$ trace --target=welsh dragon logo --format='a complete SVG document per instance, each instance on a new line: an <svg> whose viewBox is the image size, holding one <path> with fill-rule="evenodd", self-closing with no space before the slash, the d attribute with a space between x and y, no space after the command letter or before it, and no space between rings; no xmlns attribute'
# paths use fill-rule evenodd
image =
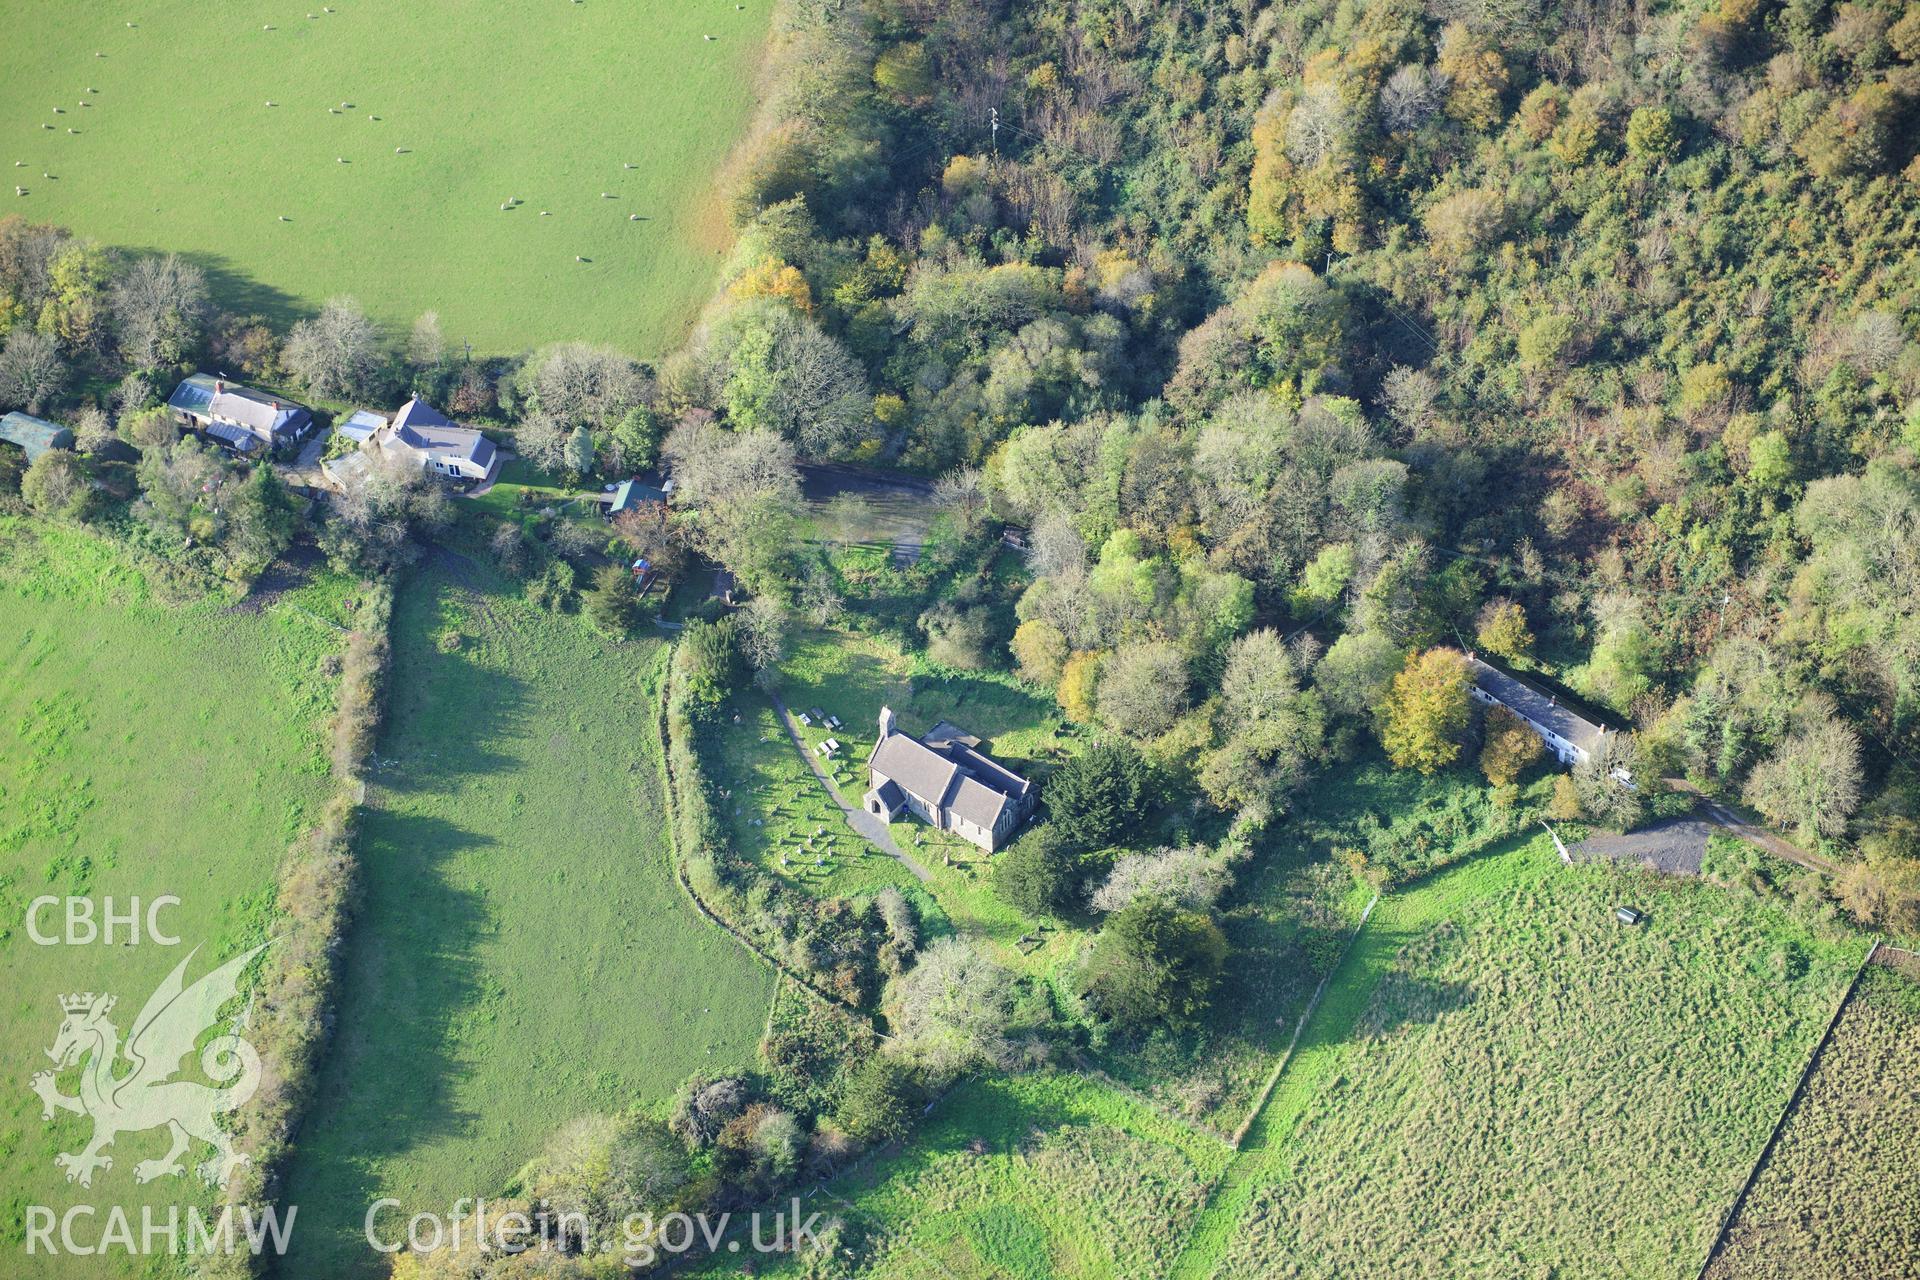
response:
<svg viewBox="0 0 1920 1280"><path fill-rule="evenodd" d="M265 944L237 957L183 989L183 975L197 948L173 970L146 1002L122 1046L117 1028L108 1018L116 998L91 992L60 997L65 1017L48 1055L56 1070L35 1073L30 1086L43 1102L43 1119L51 1120L58 1110L89 1116L94 1122L93 1137L80 1152L55 1156L68 1181L90 1188L96 1169L111 1169L114 1160L101 1152L121 1134L166 1126L173 1144L164 1156L136 1163L134 1174L139 1183L185 1172L180 1160L195 1139L213 1146L214 1156L196 1167L202 1180L220 1186L248 1157L237 1152L215 1117L241 1107L256 1091L262 1070L255 1049L233 1030L212 1039L199 1051L200 1066L215 1086L175 1078L199 1037L217 1024L219 1008L236 995L238 977ZM77 1098L60 1094L55 1076L85 1059ZM120 1074L122 1057L132 1069Z"/></svg>

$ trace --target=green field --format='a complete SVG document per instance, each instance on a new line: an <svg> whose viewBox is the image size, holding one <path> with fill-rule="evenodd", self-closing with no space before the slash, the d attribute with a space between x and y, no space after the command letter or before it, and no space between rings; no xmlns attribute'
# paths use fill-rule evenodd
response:
<svg viewBox="0 0 1920 1280"><path fill-rule="evenodd" d="M656 723L660 646L651 639L614 646L595 638L578 617L538 612L479 566L446 557L404 582L395 608L394 671L358 851L364 865L365 907L350 942L339 1027L316 1108L304 1130L287 1197L301 1212L289 1274L339 1276L379 1270L360 1233L367 1206L383 1195L444 1212L457 1197L496 1194L556 1127L582 1113L660 1102L691 1072L749 1067L772 999L773 977L725 934L700 920L669 878Z"/></svg>
<svg viewBox="0 0 1920 1280"><path fill-rule="evenodd" d="M330 789L321 733L335 690L324 664L339 648L340 634L321 619L345 620L341 580L323 576L261 611L227 611L212 603L168 604L124 552L88 533L0 520L0 1000L0 1080L0 1271L11 1277L167 1274L167 1260L28 1257L21 1238L25 1206L170 1205L201 1199L198 1184L179 1177L137 1186L133 1166L165 1152L164 1132L126 1133L111 1147L116 1162L86 1190L65 1183L53 1156L79 1150L92 1131L86 1118L63 1114L49 1124L28 1085L61 1021L60 994L103 990L119 997L113 1021L123 1035L148 995L193 945L201 948L188 977L267 937L272 925L275 872L289 844L307 826ZM42 894L116 900L172 894L183 901L161 918L181 946L34 946L24 926L27 903Z"/></svg>
<svg viewBox="0 0 1920 1280"><path fill-rule="evenodd" d="M1759 899L1614 866L1563 867L1544 835L1459 864L1383 900L1332 984L1284 1077L1174 1275L1229 1277L1514 1275L1684 1277L1694 1274L1864 950L1858 938L1822 939ZM1639 928L1619 926L1611 912L1626 901L1649 913Z"/></svg>
<svg viewBox="0 0 1920 1280"><path fill-rule="evenodd" d="M179 0L112 6L21 0L8 6L0 57L0 164L27 193L4 208L127 248L180 252L206 268L221 306L285 321L335 295L354 295L378 319L403 327L423 310L438 310L447 338L498 354L570 337L612 343L642 356L671 350L710 291L727 232L716 175L749 119L771 0L694 4L676 0L552 0L548 3L349 0L211 4Z"/></svg>
<svg viewBox="0 0 1920 1280"><path fill-rule="evenodd" d="M1708 1272L1708 1280L1909 1280L1920 1275L1920 1146L1920 1089L1908 1068L1920 1057L1920 956L1883 950L1882 957L1897 958L1903 972L1876 963L1865 970L1816 1066Z"/></svg>
<svg viewBox="0 0 1920 1280"><path fill-rule="evenodd" d="M911 1145L831 1184L826 1194L808 1199L806 1208L841 1217L860 1240L861 1263L832 1275L865 1280L1132 1280L1162 1274L1229 1153L1225 1145L1176 1125L1124 1095L1079 1076L1042 1075L970 1081L940 1100ZM757 1272L775 1276L798 1273L798 1263L785 1262ZM714 1274L741 1274L738 1264L712 1264Z"/></svg>

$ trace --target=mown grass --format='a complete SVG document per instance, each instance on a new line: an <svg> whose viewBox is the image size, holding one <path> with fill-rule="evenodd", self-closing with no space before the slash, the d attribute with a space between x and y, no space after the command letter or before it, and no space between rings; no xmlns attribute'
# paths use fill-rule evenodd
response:
<svg viewBox="0 0 1920 1280"><path fill-rule="evenodd" d="M841 811L802 760L769 700L755 691L744 690L731 701L731 713L701 733L703 766L716 787L714 806L737 854L817 896L868 897L888 885L924 898L912 873L894 857L863 839L845 824ZM859 794L842 767L840 785L852 804L859 804Z"/></svg>
<svg viewBox="0 0 1920 1280"><path fill-rule="evenodd" d="M1549 1274L1557 1276L1688 1276L1700 1265L1722 1214L1749 1169L1864 947L1857 938L1815 936L1769 903L1617 866L1563 867L1543 835L1460 864L1385 898L1329 987L1328 995L1175 1274L1234 1276ZM1642 927L1621 927L1611 913L1623 901L1649 912Z"/></svg>
<svg viewBox="0 0 1920 1280"><path fill-rule="evenodd" d="M523 459L513 458L503 464L495 484L485 493L471 499L472 507L496 518L513 518L525 525L536 511L552 509L569 518L597 517L601 508L589 503L590 491L568 487L557 478L540 471Z"/></svg>
<svg viewBox="0 0 1920 1280"><path fill-rule="evenodd" d="M372 1275L382 1269L360 1233L368 1205L389 1194L413 1210L447 1207L461 1195L494 1195L553 1130L583 1112L659 1103L691 1072L750 1067L771 1000L773 977L725 934L700 920L673 882L665 842L656 723L660 644L651 639L612 645L592 635L579 618L536 611L481 566L444 557L411 577L399 595L387 716L358 845L367 902L349 944L338 1035L285 1197L301 1214L289 1275Z"/></svg>
<svg viewBox="0 0 1920 1280"><path fill-rule="evenodd" d="M1920 962L1908 955L1905 974L1876 964L1866 969L1764 1167L1760 1171L1708 1273L1709 1280L1852 1280L1868 1276L1893 1280L1920 1275L1920 1145L1920 1087L1915 1084L1914 1064L1920 1061Z"/></svg>
<svg viewBox="0 0 1920 1280"><path fill-rule="evenodd" d="M28 1256L23 1249L24 1206L123 1205L129 1210L208 1201L198 1183L172 1178L136 1185L133 1166L167 1149L163 1131L126 1132L110 1148L115 1166L97 1174L90 1190L67 1184L53 1156L80 1149L92 1132L89 1119L63 1114L44 1122L39 1099L25 1088L60 1024L60 994L104 990L120 1000L113 1019L123 1035L148 994L191 947L201 948L189 977L274 933L275 872L292 841L315 819L329 788L323 730L336 686L329 665L341 648L336 623L353 583L324 574L259 611L231 611L211 600L165 603L137 560L121 547L82 530L6 519L0 523L0 837L0 1074L12 1083L0 1105L0 1270L10 1277L172 1274L172 1260ZM181 945L34 945L25 928L28 902L39 895L111 897L119 908L165 894L182 899L160 919ZM61 929L56 912L40 926Z"/></svg>
<svg viewBox="0 0 1920 1280"><path fill-rule="evenodd" d="M644 356L671 350L712 288L726 220L715 202L716 172L749 119L771 0L699 5L679 1L487 6L432 0L393 5L337 0L330 6L153 0L131 8L30 0L9 6L0 56L0 111L13 178L29 190L8 209L128 248L180 251L208 269L222 306L284 321L345 293L396 327L437 308L449 340L500 355L563 337L611 342Z"/></svg>
<svg viewBox="0 0 1920 1280"><path fill-rule="evenodd" d="M1051 1074L969 1081L939 1101L910 1143L835 1181L804 1205L844 1219L863 1242L860 1259L824 1272L851 1280L1071 1280L1095 1277L1145 1277L1161 1274L1226 1157L1226 1147L1175 1124L1120 1093L1085 1077ZM754 1260L758 1275L795 1275L798 1262ZM738 1274L738 1262L710 1264L709 1274Z"/></svg>

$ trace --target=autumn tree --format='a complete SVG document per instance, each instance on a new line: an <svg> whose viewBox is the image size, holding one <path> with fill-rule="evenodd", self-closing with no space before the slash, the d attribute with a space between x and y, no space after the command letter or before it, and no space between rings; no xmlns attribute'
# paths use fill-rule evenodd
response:
<svg viewBox="0 0 1920 1280"><path fill-rule="evenodd" d="M1521 661L1530 657L1534 640L1524 607L1510 599L1501 598L1488 602L1478 614L1475 643L1480 649L1512 661Z"/></svg>
<svg viewBox="0 0 1920 1280"><path fill-rule="evenodd" d="M1464 656L1454 649L1437 648L1411 654L1401 672L1394 677L1387 697L1381 732L1382 745L1395 765L1431 774L1455 761L1461 749L1460 739L1467 726L1470 712L1470 675Z"/></svg>
<svg viewBox="0 0 1920 1280"><path fill-rule="evenodd" d="M1544 743L1520 718L1504 707L1495 707L1488 710L1484 726L1484 740L1480 757L1480 765L1489 782L1496 786L1505 786L1515 782L1526 769L1541 758L1544 752Z"/></svg>

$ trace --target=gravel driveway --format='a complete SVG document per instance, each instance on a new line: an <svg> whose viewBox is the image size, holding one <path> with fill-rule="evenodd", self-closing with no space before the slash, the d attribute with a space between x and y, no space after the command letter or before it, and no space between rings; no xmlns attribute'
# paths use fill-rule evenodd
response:
<svg viewBox="0 0 1920 1280"><path fill-rule="evenodd" d="M1575 845L1569 851L1576 860L1605 859L1636 863L1671 874L1696 875L1700 873L1709 835L1719 829L1714 823L1698 817L1688 816L1661 820L1625 835L1597 835Z"/></svg>

